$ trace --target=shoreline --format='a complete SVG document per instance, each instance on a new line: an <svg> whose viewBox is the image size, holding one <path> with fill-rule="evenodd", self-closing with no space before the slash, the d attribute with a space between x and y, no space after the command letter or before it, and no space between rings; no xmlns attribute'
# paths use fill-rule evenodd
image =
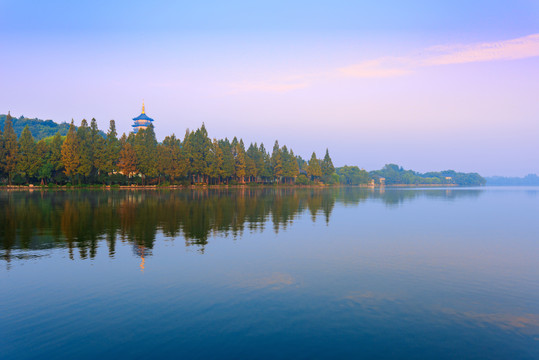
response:
<svg viewBox="0 0 539 360"><path fill-rule="evenodd" d="M460 187L470 187L466 185L450 184L410 184L376 185L374 186L366 184L352 185L344 185L340 184L334 185L319 184L305 185L292 185L280 184L276 185L262 184L252 185L246 184L226 185L222 184L220 185L168 185L164 186L154 185L125 185L117 186L103 185L59 186L23 185L10 185L0 186L0 191L35 191L82 190L188 190L225 189L258 189L277 188L294 189L317 188L333 188L350 187L368 189L414 188L428 187L433 188Z"/></svg>

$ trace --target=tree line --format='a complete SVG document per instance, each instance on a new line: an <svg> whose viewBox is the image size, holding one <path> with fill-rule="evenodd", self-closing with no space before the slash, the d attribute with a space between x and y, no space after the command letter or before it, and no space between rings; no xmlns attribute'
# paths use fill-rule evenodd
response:
<svg viewBox="0 0 539 360"><path fill-rule="evenodd" d="M9 117L17 136L20 136L24 127L29 126L34 137L37 141L47 137L54 136L58 131L63 136L65 136L69 128L69 123L57 123L52 120L43 120L36 118L29 118L22 116L18 117L12 117L9 113L6 115L0 113L0 129L4 128L6 119Z"/></svg>
<svg viewBox="0 0 539 360"><path fill-rule="evenodd" d="M448 185L471 186L478 186L485 185L486 181L483 177L476 173L463 173L452 170L448 170L437 172L420 173L412 170L405 170L401 166L394 164L386 164L382 169L369 172L356 166L346 166L337 168L336 173L341 184L352 185L357 185L368 184L372 182L379 185L383 182L386 185Z"/></svg>
<svg viewBox="0 0 539 360"><path fill-rule="evenodd" d="M529 174L523 177L512 177L494 176L485 178L489 186L539 186L539 176L536 174Z"/></svg>
<svg viewBox="0 0 539 360"><path fill-rule="evenodd" d="M110 121L108 132L103 136L94 118L90 123L83 119L78 129L71 121L66 137L58 133L52 137L42 139L36 142L28 126L24 128L18 139L15 132L9 113L0 135L0 179L6 184L134 184L209 184L207 185L258 183L307 184L313 182L339 182L327 148L323 159L318 159L314 152L308 161L296 156L293 151L275 141L271 154L262 144L251 143L247 148L242 139L210 139L204 124L195 131L187 130L182 141L173 134L168 136L161 142L157 141L153 126L118 137L114 120Z"/></svg>

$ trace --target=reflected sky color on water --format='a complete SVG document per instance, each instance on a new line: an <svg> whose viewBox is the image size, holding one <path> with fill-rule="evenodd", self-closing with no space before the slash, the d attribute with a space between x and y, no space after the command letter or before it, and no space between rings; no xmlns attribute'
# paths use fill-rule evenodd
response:
<svg viewBox="0 0 539 360"><path fill-rule="evenodd" d="M0 325L2 358L116 358L120 357L243 358L495 358L530 359L539 357L539 188L423 189L261 189L193 191L144 191L0 192L0 279L2 286Z"/></svg>

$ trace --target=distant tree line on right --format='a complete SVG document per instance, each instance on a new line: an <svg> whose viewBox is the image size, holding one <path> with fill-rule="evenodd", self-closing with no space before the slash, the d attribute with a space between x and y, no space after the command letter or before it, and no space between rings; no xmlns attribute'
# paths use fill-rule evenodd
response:
<svg viewBox="0 0 539 360"><path fill-rule="evenodd" d="M336 173L339 177L339 183L347 185L356 185L367 184L373 180L377 184L383 183L387 185L448 185L471 186L480 186L485 185L486 181L483 177L476 173L462 173L452 170L448 170L437 172L420 173L412 170L406 170L395 164L387 164L382 169L368 172L356 166L336 167Z"/></svg>
<svg viewBox="0 0 539 360"><path fill-rule="evenodd" d="M523 177L512 177L494 176L486 177L487 185L492 186L539 186L539 176L536 174L529 174Z"/></svg>

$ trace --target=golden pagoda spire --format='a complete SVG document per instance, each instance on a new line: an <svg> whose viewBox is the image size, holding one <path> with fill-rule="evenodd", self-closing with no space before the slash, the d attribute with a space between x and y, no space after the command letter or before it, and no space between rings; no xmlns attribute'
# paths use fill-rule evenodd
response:
<svg viewBox="0 0 539 360"><path fill-rule="evenodd" d="M145 110L144 99L143 101L142 110L142 114L145 114Z"/></svg>

